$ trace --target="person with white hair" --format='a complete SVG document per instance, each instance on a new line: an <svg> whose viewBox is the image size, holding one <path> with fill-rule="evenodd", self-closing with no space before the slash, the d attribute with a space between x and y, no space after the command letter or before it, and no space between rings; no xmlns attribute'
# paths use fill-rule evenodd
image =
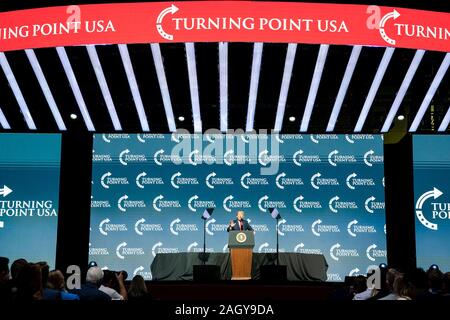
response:
<svg viewBox="0 0 450 320"><path fill-rule="evenodd" d="M95 266L88 269L86 277L86 282L80 289L73 292L79 296L81 301L109 301L112 299L107 294L99 290L101 284L104 276L104 271L100 268Z"/></svg>

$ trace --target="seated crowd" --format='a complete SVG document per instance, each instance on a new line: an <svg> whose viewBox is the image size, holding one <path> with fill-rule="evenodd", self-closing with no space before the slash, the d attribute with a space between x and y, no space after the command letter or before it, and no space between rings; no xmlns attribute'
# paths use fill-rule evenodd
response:
<svg viewBox="0 0 450 320"><path fill-rule="evenodd" d="M0 256L0 301L5 302L41 300L78 300L87 301L136 300L145 301L150 299L144 279L139 275L134 276L127 291L124 280L124 274L102 269L96 266L90 267L87 272L85 282L79 289L67 290L66 281L62 272L58 270L50 271L47 262L30 263L23 259L19 259L13 262L9 269L9 259ZM341 286L333 294L332 299L347 300L385 300L450 301L450 271L444 274L437 268L431 268L426 272L422 269L417 269L410 273L402 273L395 269L381 268L378 286L374 283L368 284L367 277L361 275L351 278L350 287Z"/></svg>
<svg viewBox="0 0 450 320"><path fill-rule="evenodd" d="M368 278L362 275L358 276L353 279L352 284L344 294L347 298L355 300L405 300L428 301L450 301L450 271L444 274L437 268L430 268L427 272L420 268L408 273L403 273L393 268L384 268L380 269L381 277L379 288L373 283L367 283Z"/></svg>
<svg viewBox="0 0 450 320"><path fill-rule="evenodd" d="M66 280L62 272L58 270L50 271L47 262L30 263L23 259L19 259L13 262L9 269L9 259L0 256L0 301L4 302L11 301L54 300L71 300L94 301L125 300L143 300L150 299L145 282L142 276L136 275L132 280L127 291L125 286L123 273L118 273L102 269L95 266L88 269L85 281L79 289L67 290L66 285Z"/></svg>

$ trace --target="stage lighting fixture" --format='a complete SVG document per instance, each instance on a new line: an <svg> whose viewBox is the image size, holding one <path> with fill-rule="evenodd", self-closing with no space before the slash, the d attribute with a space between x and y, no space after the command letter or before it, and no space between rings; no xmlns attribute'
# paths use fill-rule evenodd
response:
<svg viewBox="0 0 450 320"><path fill-rule="evenodd" d="M297 47L297 44L289 43L287 49L284 68L282 81L278 103L277 110L276 118L274 128L275 131L279 132L281 130L286 104L292 73Z"/></svg>
<svg viewBox="0 0 450 320"><path fill-rule="evenodd" d="M398 120L403 121L405 118L405 116L403 115L399 115L397 118Z"/></svg>
<svg viewBox="0 0 450 320"><path fill-rule="evenodd" d="M3 113L3 112L0 108L0 123L5 130L7 129L11 129L11 128L4 114Z"/></svg>
<svg viewBox="0 0 450 320"><path fill-rule="evenodd" d="M192 109L194 128L194 133L202 133L202 123L200 109L199 93L197 72L196 67L196 61L195 48L194 43L190 42L191 43L185 43L186 55L188 69L189 83Z"/></svg>
<svg viewBox="0 0 450 320"><path fill-rule="evenodd" d="M163 99L163 103L165 111L169 129L172 132L176 131L176 127L174 119L173 110L166 78L162 57L159 44L157 43L155 44L151 44L151 49L159 84L161 93Z"/></svg>
<svg viewBox="0 0 450 320"><path fill-rule="evenodd" d="M35 130L37 129L33 119L31 115L26 102L19 86L17 82L14 74L11 68L4 52L0 52L0 64L2 68L10 86L13 92L22 114L27 125L30 130Z"/></svg>
<svg viewBox="0 0 450 320"><path fill-rule="evenodd" d="M228 128L228 43L224 42L219 42L219 70L220 92L220 129L222 132L226 132Z"/></svg>
<svg viewBox="0 0 450 320"><path fill-rule="evenodd" d="M251 74L249 95L247 115L246 124L246 132L251 132L254 127L254 121L256 105L260 73L263 48L263 43L254 43L253 56Z"/></svg>
<svg viewBox="0 0 450 320"><path fill-rule="evenodd" d="M70 118L74 120L77 119L77 115L76 114L72 114L71 113Z"/></svg>
<svg viewBox="0 0 450 320"><path fill-rule="evenodd" d="M386 269L387 268L387 264L383 263L382 262L379 266L380 269Z"/></svg>
<svg viewBox="0 0 450 320"><path fill-rule="evenodd" d="M91 263L90 261L88 265L90 269L92 267L97 267L98 266L96 262L95 261L91 261Z"/></svg>
<svg viewBox="0 0 450 320"><path fill-rule="evenodd" d="M128 48L126 44L119 44L118 46L121 58L126 74L135 105L138 115L142 130L146 132L150 131L149 125L143 104L139 89L133 67L129 53Z"/></svg>
<svg viewBox="0 0 450 320"><path fill-rule="evenodd" d="M291 116L290 118L289 116L289 121L292 122L293 122L297 119L293 116Z"/></svg>
<svg viewBox="0 0 450 320"><path fill-rule="evenodd" d="M117 114L113 100L106 80L102 66L99 59L95 45L87 45L86 48L98 82L104 99L112 122L115 130L118 131L122 130L121 124Z"/></svg>
<svg viewBox="0 0 450 320"><path fill-rule="evenodd" d="M64 47L56 47L57 53L61 62L66 75L69 82L76 101L81 114L82 115L87 128L90 131L95 131L94 125L92 121L82 94L77 80L73 69L69 59L66 51Z"/></svg>
<svg viewBox="0 0 450 320"><path fill-rule="evenodd" d="M181 116L179 117L178 118L179 121L183 121L186 119L182 116Z"/></svg>

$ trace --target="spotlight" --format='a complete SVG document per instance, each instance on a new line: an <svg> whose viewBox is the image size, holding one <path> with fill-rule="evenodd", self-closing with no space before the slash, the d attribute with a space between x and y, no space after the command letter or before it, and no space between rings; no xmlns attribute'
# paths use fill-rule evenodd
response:
<svg viewBox="0 0 450 320"><path fill-rule="evenodd" d="M398 120L403 121L405 118L405 116L403 115L399 115L397 118Z"/></svg>
<svg viewBox="0 0 450 320"><path fill-rule="evenodd" d="M179 121L183 121L186 119L182 116L181 116L179 117L178 118Z"/></svg>
<svg viewBox="0 0 450 320"><path fill-rule="evenodd" d="M98 266L96 262L95 261L91 261L91 263L90 261L88 265L90 269L92 267L97 267Z"/></svg>
<svg viewBox="0 0 450 320"><path fill-rule="evenodd" d="M70 114L70 118L74 120L77 119L77 115L75 114Z"/></svg>
<svg viewBox="0 0 450 320"><path fill-rule="evenodd" d="M383 263L382 262L379 266L380 269L387 269L387 264Z"/></svg>
<svg viewBox="0 0 450 320"><path fill-rule="evenodd" d="M289 116L289 121L292 122L293 122L297 119L293 116L291 116L290 118Z"/></svg>

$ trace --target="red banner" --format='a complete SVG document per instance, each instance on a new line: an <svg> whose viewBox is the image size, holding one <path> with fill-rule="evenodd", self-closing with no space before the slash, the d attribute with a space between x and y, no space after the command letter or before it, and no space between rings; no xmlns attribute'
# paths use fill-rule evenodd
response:
<svg viewBox="0 0 450 320"><path fill-rule="evenodd" d="M186 42L268 42L386 46L423 49L450 52L450 14L399 8L358 5L297 3L230 1L202 1L200 2L173 2L110 4L55 7L7 12L0 14L0 51L47 47L93 44Z"/></svg>

